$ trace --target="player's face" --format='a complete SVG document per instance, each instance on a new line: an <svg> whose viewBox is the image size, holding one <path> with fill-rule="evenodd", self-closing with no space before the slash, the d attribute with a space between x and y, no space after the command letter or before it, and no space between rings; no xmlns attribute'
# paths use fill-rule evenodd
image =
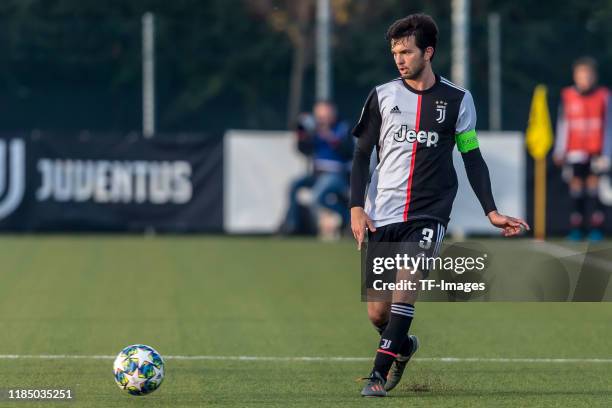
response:
<svg viewBox="0 0 612 408"><path fill-rule="evenodd" d="M397 68L402 78L411 80L419 78L425 67L431 57L430 47L424 52L416 46L414 35L400 39L391 41L391 51Z"/></svg>
<svg viewBox="0 0 612 408"><path fill-rule="evenodd" d="M587 91L593 87L596 81L596 75L594 71L591 66L585 65L578 65L574 70L573 77L576 88L580 91Z"/></svg>
<svg viewBox="0 0 612 408"><path fill-rule="evenodd" d="M320 126L327 127L332 126L336 119L336 112L334 106L326 102L318 102L314 107L314 115L316 123Z"/></svg>

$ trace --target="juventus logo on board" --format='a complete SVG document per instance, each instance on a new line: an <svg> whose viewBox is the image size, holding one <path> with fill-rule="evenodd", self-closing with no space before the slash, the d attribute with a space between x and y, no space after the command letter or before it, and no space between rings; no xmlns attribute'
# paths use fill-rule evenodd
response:
<svg viewBox="0 0 612 408"><path fill-rule="evenodd" d="M444 122L445 119L447 102L443 101L436 101L436 113L437 111L438 115L436 118L436 123L440 123Z"/></svg>
<svg viewBox="0 0 612 408"><path fill-rule="evenodd" d="M391 345L392 341L388 339L381 339L381 343L380 348L385 350L389 348Z"/></svg>
<svg viewBox="0 0 612 408"><path fill-rule="evenodd" d="M0 219L4 218L12 213L20 204L23 198L25 191L25 144L23 140L19 139L11 140L9 144L6 140L0 139Z"/></svg>

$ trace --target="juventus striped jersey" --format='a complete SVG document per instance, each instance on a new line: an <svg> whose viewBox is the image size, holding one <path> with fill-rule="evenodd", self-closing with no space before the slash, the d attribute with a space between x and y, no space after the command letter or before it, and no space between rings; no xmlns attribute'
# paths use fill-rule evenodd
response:
<svg viewBox="0 0 612 408"><path fill-rule="evenodd" d="M351 178L351 207L362 206L377 227L393 223L421 219L432 219L448 223L458 184L452 157L452 150L456 144L463 157L469 180L486 214L496 209L491 190L488 170L480 153L475 129L476 115L474 104L470 92L455 85L446 79L436 75L435 85L423 91L413 89L400 78L375 87L369 94L359 120L352 132L358 140ZM372 175L367 193L369 157L376 146L378 162Z"/></svg>

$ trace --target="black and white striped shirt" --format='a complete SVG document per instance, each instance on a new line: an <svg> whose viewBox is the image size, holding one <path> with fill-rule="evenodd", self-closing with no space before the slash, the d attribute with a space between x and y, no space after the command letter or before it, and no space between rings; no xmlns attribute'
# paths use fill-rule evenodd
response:
<svg viewBox="0 0 612 408"><path fill-rule="evenodd" d="M436 75L435 85L423 91L413 89L400 78L375 87L368 96L360 118L352 132L358 139L351 179L351 207L362 206L377 227L404 221L430 218L447 224L458 185L452 158L452 150L456 144L463 155L470 182L486 213L495 209L488 171L480 153L475 130L476 112L470 92L455 85L446 79ZM376 147L378 163L371 177L367 195L365 190L368 179L367 169L370 153Z"/></svg>

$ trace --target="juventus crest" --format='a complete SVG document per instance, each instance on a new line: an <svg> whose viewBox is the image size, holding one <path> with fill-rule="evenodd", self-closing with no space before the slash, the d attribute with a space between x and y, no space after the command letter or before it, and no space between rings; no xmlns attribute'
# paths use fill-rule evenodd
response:
<svg viewBox="0 0 612 408"><path fill-rule="evenodd" d="M380 348L383 349L389 349L389 348L391 345L392 341L388 339L381 339L381 341Z"/></svg>
<svg viewBox="0 0 612 408"><path fill-rule="evenodd" d="M438 123L443 123L445 119L447 102L443 101L436 101L436 110L437 114L436 121Z"/></svg>

